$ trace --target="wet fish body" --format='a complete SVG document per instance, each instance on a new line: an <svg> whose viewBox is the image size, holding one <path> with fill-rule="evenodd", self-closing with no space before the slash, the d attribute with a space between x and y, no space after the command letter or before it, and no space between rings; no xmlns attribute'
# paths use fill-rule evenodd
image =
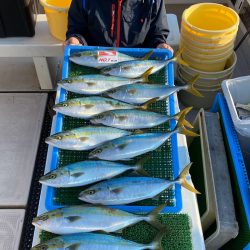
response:
<svg viewBox="0 0 250 250"><path fill-rule="evenodd" d="M137 223L141 221L146 221L150 223L156 220L156 215L163 209L162 205L153 210L150 214L146 215L137 215L133 214L120 210L103 206L95 206L83 205L81 206L75 206L60 208L43 214L35 218L32 223L35 226L43 230L53 233L62 235L67 234L98 231L113 232L117 231L126 227Z"/></svg>
<svg viewBox="0 0 250 250"><path fill-rule="evenodd" d="M57 147L62 149L73 150L89 150L94 148L98 146L107 141L111 140L131 134L130 132L123 130L102 126L89 126L85 127L82 127L58 133L50 136L51 137L46 138L45 142L52 146Z"/></svg>
<svg viewBox="0 0 250 250"><path fill-rule="evenodd" d="M153 242L146 245L127 240L126 240L121 237L111 235L91 233L78 233L80 234L75 234L60 236L52 239L44 243L38 245L32 248L32 250L44 250L42 249L51 250L71 249L82 250L87 250L85 249L92 250L133 250L160 249L159 246L160 242Z"/></svg>
<svg viewBox="0 0 250 250"><path fill-rule="evenodd" d="M138 82L140 82L144 79L129 79L120 77L108 76L101 75L97 74L93 74L91 75L83 75L75 77L67 78L60 81L59 81L58 85L67 90L73 92L81 94L90 95L96 95L117 87Z"/></svg>
<svg viewBox="0 0 250 250"><path fill-rule="evenodd" d="M122 86L112 90L106 92L105 95L120 101L136 105L139 105L144 103L154 98L158 98L158 100L160 100L164 99L173 94L181 90L187 89L189 87L187 86L176 86L178 87L159 84L155 84L139 83L141 84L134 83L136 84Z"/></svg>
<svg viewBox="0 0 250 250"><path fill-rule="evenodd" d="M79 65L96 68L101 68L114 64L114 62L104 62L100 63L98 60L98 53L99 53L104 50L87 50L89 51L76 52L71 54L69 58L69 60ZM116 57L118 62L120 62L134 60L135 58L119 52L114 50L109 50L106 52L112 53L112 52L116 53L117 57Z"/></svg>
<svg viewBox="0 0 250 250"><path fill-rule="evenodd" d="M126 129L135 129L150 128L161 124L168 121L173 118L173 117L153 112L138 110L115 110L111 111L108 111L101 114L96 117L91 119L91 123L96 124L101 124L117 128Z"/></svg>
<svg viewBox="0 0 250 250"><path fill-rule="evenodd" d="M104 160L116 161L119 160L127 160L154 150L161 146L164 142L174 134L178 132L178 129L175 130L168 133L147 133L135 135L132 135L116 139L112 141L105 143L99 147L98 147L93 151L89 154L89 158L98 158Z"/></svg>
<svg viewBox="0 0 250 250"><path fill-rule="evenodd" d="M54 106L54 110L65 115L78 118L88 119L103 112L111 110L120 109L129 109L138 108L136 106L115 100L110 98L106 98L97 96L93 96L91 97L75 98L59 103Z"/></svg>
<svg viewBox="0 0 250 250"><path fill-rule="evenodd" d="M186 188L190 191L196 193L200 193L186 181L186 177L192 164L188 164L183 170L178 178L174 180L167 180L159 178L149 177L123 177L110 179L91 186L79 194L79 199L93 204L114 205L127 204L155 197L165 190L171 186L175 184L179 184Z"/></svg>
<svg viewBox="0 0 250 250"><path fill-rule="evenodd" d="M81 186L97 182L102 180L111 178L115 176L123 173L127 171L136 170L141 168L140 164L132 165L127 165L119 163L104 161L84 161L75 163L62 167L50 172L44 176L40 179L40 183L50 186L59 188L62 187L74 187Z"/></svg>

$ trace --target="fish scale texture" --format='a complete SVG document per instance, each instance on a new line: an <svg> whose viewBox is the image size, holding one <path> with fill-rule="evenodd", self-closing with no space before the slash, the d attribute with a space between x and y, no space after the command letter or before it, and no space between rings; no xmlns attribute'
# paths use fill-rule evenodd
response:
<svg viewBox="0 0 250 250"><path fill-rule="evenodd" d="M161 148L148 154L150 159L144 164L144 169L152 176L173 180L173 170L172 151L170 138ZM78 199L79 193L84 189L81 187L77 187L75 188L64 188L56 189L53 201L57 205L61 206L70 205L78 205L84 203ZM59 159L57 167L61 167L74 162L86 160L90 151L75 151L59 150ZM151 206L156 206L165 202L169 206L175 206L175 196L174 187L171 187L162 193L161 194L158 200L154 200L150 199L131 204L140 206L144 205ZM90 122L80 119L64 116L63 121L63 130L67 130L82 126L90 125ZM71 62L69 76L75 76L83 74L91 74L98 73L98 70L79 66ZM160 101L150 105L150 110L164 114L168 113L168 104L164 101ZM164 72L166 71L162 70L154 74L149 77L150 82L161 83L166 81ZM150 129L143 130L149 132L165 132L169 131L169 125L166 123ZM83 95L67 92L66 99L81 97L83 97ZM132 164L138 161L143 156L139 156L132 161L130 161L126 164ZM128 176L127 172L125 176Z"/></svg>
<svg viewBox="0 0 250 250"><path fill-rule="evenodd" d="M192 250L191 232L190 223L188 215L184 214L162 214L158 216L158 220L162 223L166 225L168 231L166 235L162 238L162 244L163 250ZM145 222L141 222L137 224L124 229L119 235L128 240L131 240L140 243L146 244L151 242L154 238L157 233L157 231ZM47 232L42 232L40 235L41 242L44 242L56 236Z"/></svg>

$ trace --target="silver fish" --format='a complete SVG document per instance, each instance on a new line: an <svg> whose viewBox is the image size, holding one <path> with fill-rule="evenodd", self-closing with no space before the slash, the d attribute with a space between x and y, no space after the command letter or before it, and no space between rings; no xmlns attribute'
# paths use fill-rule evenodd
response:
<svg viewBox="0 0 250 250"><path fill-rule="evenodd" d="M115 178L101 182L90 187L79 194L79 199L89 203L95 204L112 205L128 204L146 199L152 198L156 196L171 186L175 184L179 184L186 188L190 191L196 193L200 193L186 181L186 176L189 172L191 164L186 166L177 179L172 181L159 178L147 177L125 177Z"/></svg>
<svg viewBox="0 0 250 250"><path fill-rule="evenodd" d="M42 230L61 235L68 234L86 232L100 231L109 232L113 232L117 231L126 227L137 223L141 221L145 221L149 223L158 228L160 227L160 223L156 221L156 217L161 211L165 206L165 204L157 207L153 211L146 215L137 215L133 214L120 210L112 208L101 206L95 206L83 205L66 207L47 212L33 219L32 224Z"/></svg>
<svg viewBox="0 0 250 250"><path fill-rule="evenodd" d="M78 118L88 119L103 112L111 110L122 109L147 109L149 104L156 101L157 99L153 99L146 103L145 105L141 106L137 106L122 102L110 98L106 98L97 96L90 96L92 97L87 97L70 99L66 101L59 103L54 106L54 110L65 115Z"/></svg>
<svg viewBox="0 0 250 250"><path fill-rule="evenodd" d="M187 63L182 60L180 56L180 52L177 52L175 57L167 60L133 60L120 62L106 67L101 69L101 74L116 76L130 78L137 78L142 76L145 72L151 70L150 74L156 73L156 72L160 70L166 66L171 62L176 62L183 65L188 66Z"/></svg>
<svg viewBox="0 0 250 250"><path fill-rule="evenodd" d="M71 54L69 58L69 60L79 65L91 67L96 68L102 68L106 66L114 64L114 62L110 61L112 62L102 62L98 61L98 58L100 54L100 51L102 54L103 50L85 50L87 51L76 52ZM126 61L134 60L135 58L119 52L115 50L107 50L107 52L112 54L116 54L116 60L115 62L119 62Z"/></svg>
<svg viewBox="0 0 250 250"><path fill-rule="evenodd" d="M111 89L119 87L125 85L132 84L137 82L141 82L145 80L144 78L133 79L121 78L123 77L106 76L97 74L94 74L90 75L83 75L75 77L66 78L58 82L58 85L67 90L73 92L86 95L95 95L100 94Z"/></svg>
<svg viewBox="0 0 250 250"><path fill-rule="evenodd" d="M135 171L142 174L146 174L143 168L144 159L138 162L137 164L133 165L126 165L119 163L104 161L84 161L75 163L62 167L56 169L48 173L44 176L40 178L39 182L46 185L59 188L62 187L74 187L81 186L94 183L106 179L108 179L121 174L127 171Z"/></svg>
<svg viewBox="0 0 250 250"><path fill-rule="evenodd" d="M85 126L87 127L82 127L54 134L47 138L46 138L45 142L52 146L57 147L62 149L73 150L90 150L103 143L113 139L129 135L132 133L127 131L103 126Z"/></svg>
<svg viewBox="0 0 250 250"><path fill-rule="evenodd" d="M74 234L61 236L54 238L44 243L42 243L32 248L32 250L60 250L64 249L71 250L119 250L151 250L149 249L156 250L161 249L161 240L165 233L164 231L159 233L156 237L154 241L148 244L142 244L138 243L128 240L123 239L122 237L110 235L103 234L85 233Z"/></svg>
<svg viewBox="0 0 250 250"><path fill-rule="evenodd" d="M119 138L108 142L98 147L89 154L89 158L98 158L98 159L114 161L121 160L129 160L134 157L147 153L156 149L166 142L172 135L176 133L180 133L191 136L199 136L195 133L186 129L183 125L184 118L185 114L183 113L179 119L175 129L170 132L166 133L147 133L141 134L131 135L124 137Z"/></svg>
<svg viewBox="0 0 250 250"><path fill-rule="evenodd" d="M172 86L159 84L155 84L151 83L152 84L142 83L138 84L126 85L116 88L106 92L105 95L124 102L136 105L139 105L144 103L148 101L153 98L158 98L158 100L164 100L171 95L179 91L184 90L196 96L201 97L202 97L201 93L196 89L194 85L197 80L200 77L197 75L188 82L187 81L187 85L183 86Z"/></svg>
<svg viewBox="0 0 250 250"><path fill-rule="evenodd" d="M104 125L122 129L138 129L149 128L160 125L161 124L167 122L172 119L174 119L178 120L183 112L185 115L193 108L191 107L192 108L187 108L176 114L172 116L165 115L153 112L138 110L125 110L127 109L119 110L114 110L105 112L91 119L90 122L94 124L102 124ZM188 126L192 128L192 125L187 121L185 119L183 124Z"/></svg>

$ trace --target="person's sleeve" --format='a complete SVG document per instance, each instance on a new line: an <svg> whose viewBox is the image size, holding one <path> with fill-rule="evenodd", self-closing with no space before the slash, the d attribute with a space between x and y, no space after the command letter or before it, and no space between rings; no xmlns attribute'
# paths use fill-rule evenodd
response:
<svg viewBox="0 0 250 250"><path fill-rule="evenodd" d="M150 28L144 43L145 47L154 48L156 48L159 44L164 43L166 43L166 41L169 31L167 26L167 22L165 6L164 0L154 0L153 12L152 13L150 24Z"/></svg>
<svg viewBox="0 0 250 250"><path fill-rule="evenodd" d="M87 34L87 14L85 9L83 6L83 1L81 0L72 0L69 10L68 15L68 29L66 35L66 39L68 39L71 37L76 37L82 45L87 45L87 43L84 37L84 34Z"/></svg>

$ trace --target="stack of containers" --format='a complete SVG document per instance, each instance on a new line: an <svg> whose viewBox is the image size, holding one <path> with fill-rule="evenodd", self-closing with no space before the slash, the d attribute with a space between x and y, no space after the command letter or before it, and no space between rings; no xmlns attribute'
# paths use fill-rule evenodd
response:
<svg viewBox="0 0 250 250"><path fill-rule="evenodd" d="M201 99L191 97L191 95L187 93L181 93L180 97L183 103L187 105L192 105L198 108L202 107L206 109L210 107L217 92L221 90L221 83L223 80L231 77L237 60L237 56L234 52L234 44L238 29L239 21L239 15L232 9L220 4L210 3L203 3L193 5L184 11L182 18L180 47L182 50L182 58L188 63L189 67L183 66L179 66L178 71L178 76L182 81L186 82L199 73L200 77L196 84L196 88L206 97Z"/></svg>

